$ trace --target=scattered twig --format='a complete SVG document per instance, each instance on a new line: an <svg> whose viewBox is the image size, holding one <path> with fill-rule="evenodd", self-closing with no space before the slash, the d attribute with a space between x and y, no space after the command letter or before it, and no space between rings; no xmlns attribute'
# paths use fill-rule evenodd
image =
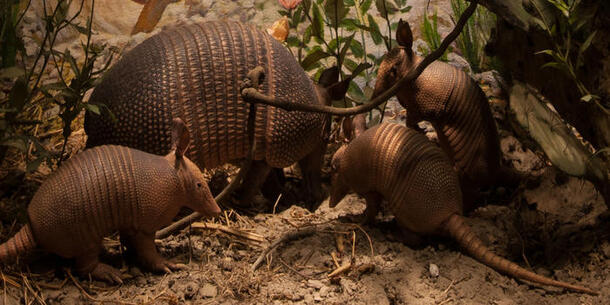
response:
<svg viewBox="0 0 610 305"><path fill-rule="evenodd" d="M288 269L301 277L309 280L311 277L305 275L300 272L285 262L283 259L279 258L278 259L282 265L283 265Z"/></svg>
<svg viewBox="0 0 610 305"><path fill-rule="evenodd" d="M285 233L279 238L269 245L261 254L252 266L250 271L254 272L257 269L268 254L281 244L286 242L307 236L312 235L321 229L317 225L311 225L313 226L302 227L290 232Z"/></svg>
<svg viewBox="0 0 610 305"><path fill-rule="evenodd" d="M338 261L337 255L335 251L331 251L331 253L330 254L334 264L335 264L335 267L338 268L340 267L340 265Z"/></svg>
<svg viewBox="0 0 610 305"><path fill-rule="evenodd" d="M93 302L106 303L118 303L124 305L136 305L136 303L123 301L117 300L119 301L102 300L95 298L88 293L82 286L77 279L75 279L70 270L66 268L66 273L73 283L81 292L86 298Z"/></svg>
<svg viewBox="0 0 610 305"><path fill-rule="evenodd" d="M248 232L230 227L220 224L212 223L196 222L191 224L192 229L197 229L201 230L205 229L216 230L239 237L250 240L260 243L264 242L265 240L263 236L255 233Z"/></svg>
<svg viewBox="0 0 610 305"><path fill-rule="evenodd" d="M274 204L273 209L273 213L271 214L275 215L276 213L276 208L278 204L281 199L282 195L282 193L280 193Z"/></svg>
<svg viewBox="0 0 610 305"><path fill-rule="evenodd" d="M332 278L337 276L349 270L352 266L352 265L351 261L347 261L346 263L329 274L328 275L329 278Z"/></svg>
<svg viewBox="0 0 610 305"><path fill-rule="evenodd" d="M425 57L417 66L400 79L390 88L369 102L363 104L355 107L345 108L341 108L323 105L295 103L287 101L275 99L257 91L256 88L248 87L242 89L241 94L246 102L255 103L261 103L280 108L289 111L304 111L321 113L325 113L342 116L353 115L370 111L386 101L393 96L402 88L415 80L426 68L430 64L441 56L452 42L458 37L467 21L474 12L478 4L478 0L472 0L471 3L460 17L454 28L443 40L438 48Z"/></svg>

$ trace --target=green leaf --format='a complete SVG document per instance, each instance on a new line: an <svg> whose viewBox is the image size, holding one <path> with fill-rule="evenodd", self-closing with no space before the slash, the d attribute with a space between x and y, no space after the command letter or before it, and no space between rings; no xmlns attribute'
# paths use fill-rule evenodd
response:
<svg viewBox="0 0 610 305"><path fill-rule="evenodd" d="M303 0L302 3L302 7L303 7L305 12L308 13L311 7L311 0Z"/></svg>
<svg viewBox="0 0 610 305"><path fill-rule="evenodd" d="M589 48L596 34L596 31L593 31L587 38L584 43L580 46L578 54L579 57Z"/></svg>
<svg viewBox="0 0 610 305"><path fill-rule="evenodd" d="M91 104L87 103L88 104L84 104L84 106L86 109L86 110L91 112L97 115L99 115L101 114L99 106L95 104Z"/></svg>
<svg viewBox="0 0 610 305"><path fill-rule="evenodd" d="M362 103L366 101L368 101L367 100L363 92L359 86L354 82L350 82L348 89L348 93L350 97L351 98L356 101Z"/></svg>
<svg viewBox="0 0 610 305"><path fill-rule="evenodd" d="M401 9L400 10L401 13L407 13L411 10L412 6L407 6Z"/></svg>
<svg viewBox="0 0 610 305"><path fill-rule="evenodd" d="M398 10L394 4L394 3L389 0L375 0L375 4L378 11L383 18L388 18L388 16L393 14Z"/></svg>
<svg viewBox="0 0 610 305"><path fill-rule="evenodd" d="M349 71L353 73L353 71L357 68L358 64L354 61L348 57L349 58L345 58L343 64L344 62L344 65Z"/></svg>
<svg viewBox="0 0 610 305"><path fill-rule="evenodd" d="M330 22L330 26L338 26L343 18L347 15L347 11L348 11L345 7L343 0L326 0L324 4L324 10Z"/></svg>
<svg viewBox="0 0 610 305"><path fill-rule="evenodd" d="M548 68L554 68L563 71L565 71L565 68L563 64L555 62L549 62L541 66L541 69Z"/></svg>
<svg viewBox="0 0 610 305"><path fill-rule="evenodd" d="M345 18L341 20L340 27L344 28L348 31L354 31L358 28L360 24L358 20L351 18Z"/></svg>
<svg viewBox="0 0 610 305"><path fill-rule="evenodd" d="M358 58L363 58L364 56L364 50L362 44L357 40L353 40L350 46L350 48L352 52L353 55Z"/></svg>
<svg viewBox="0 0 610 305"><path fill-rule="evenodd" d="M340 63L342 63L347 53L347 51L350 47L352 43L352 41L355 35L355 33L346 38L346 39L344 42L344 43L339 55L339 59Z"/></svg>
<svg viewBox="0 0 610 305"><path fill-rule="evenodd" d="M372 64L368 63L360 63L354 70L352 73L352 78L353 78L359 75L360 73L369 68L372 67Z"/></svg>
<svg viewBox="0 0 610 305"><path fill-rule="evenodd" d="M324 22L318 5L314 4L312 9L313 13L312 31L312 35L321 39L325 38L324 37Z"/></svg>
<svg viewBox="0 0 610 305"><path fill-rule="evenodd" d="M374 19L372 15L368 15L368 21L369 19L371 37L375 45L380 45L383 41L383 39L378 25Z"/></svg>
<svg viewBox="0 0 610 305"><path fill-rule="evenodd" d="M372 0L366 0L362 2L361 1L361 5L360 7L362 13L367 12L369 8L370 8L372 4Z"/></svg>
<svg viewBox="0 0 610 305"><path fill-rule="evenodd" d="M63 53L63 56L64 60L68 62L71 68L75 75L75 77L79 77L80 73L79 68L76 62L74 57L73 57L68 49Z"/></svg>
<svg viewBox="0 0 610 305"><path fill-rule="evenodd" d="M286 41L287 45L291 47L296 47L300 46L301 42L300 41L297 37L293 36L289 36Z"/></svg>
<svg viewBox="0 0 610 305"><path fill-rule="evenodd" d="M291 23L292 27L294 27L296 28L300 22L301 18L303 14L303 6L298 6L292 17Z"/></svg>
<svg viewBox="0 0 610 305"><path fill-rule="evenodd" d="M313 65L322 59L330 56L332 55L328 53L318 49L317 49L312 52L311 52L305 57L301 63L301 66L304 70L309 71L312 67L313 69Z"/></svg>
<svg viewBox="0 0 610 305"><path fill-rule="evenodd" d="M554 51L549 49L544 49L546 50L542 50L535 53L535 54L539 55L537 54L546 54L552 56L554 56Z"/></svg>
<svg viewBox="0 0 610 305"><path fill-rule="evenodd" d="M303 35L303 42L306 46L311 40L312 34L312 25L309 25L306 29Z"/></svg>

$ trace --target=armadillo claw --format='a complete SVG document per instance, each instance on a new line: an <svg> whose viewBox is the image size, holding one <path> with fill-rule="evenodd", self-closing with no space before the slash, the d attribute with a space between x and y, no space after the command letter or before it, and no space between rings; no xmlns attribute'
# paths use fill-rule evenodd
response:
<svg viewBox="0 0 610 305"><path fill-rule="evenodd" d="M159 272L170 273L173 271L182 270L186 269L186 265L182 264L175 264L170 262L166 260L159 260L159 261L151 265L149 269L153 271Z"/></svg>
<svg viewBox="0 0 610 305"><path fill-rule="evenodd" d="M105 264L99 263L90 274L95 279L107 282L111 284L118 284L120 285L124 283L121 277L121 272L115 268Z"/></svg>

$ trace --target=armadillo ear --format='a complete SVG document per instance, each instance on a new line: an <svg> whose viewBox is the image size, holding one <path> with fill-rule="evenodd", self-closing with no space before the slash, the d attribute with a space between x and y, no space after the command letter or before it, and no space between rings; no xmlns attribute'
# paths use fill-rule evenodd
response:
<svg viewBox="0 0 610 305"><path fill-rule="evenodd" d="M328 92L332 100L340 100L344 98L348 90L351 79L351 77L339 82L337 82L328 87Z"/></svg>
<svg viewBox="0 0 610 305"><path fill-rule="evenodd" d="M339 78L339 69L336 65L332 67L327 69L322 72L319 78L318 83L322 86L326 88L338 82Z"/></svg>
<svg viewBox="0 0 610 305"><path fill-rule="evenodd" d="M173 124L172 129L172 150L174 150L177 158L182 158L186 151L189 145L190 141L190 133L185 123L182 119L178 118L174 118L172 124Z"/></svg>
<svg viewBox="0 0 610 305"><path fill-rule="evenodd" d="M397 43L401 46L406 48L409 50L411 50L413 42L413 38L411 29L409 23L400 19L396 32L396 37Z"/></svg>

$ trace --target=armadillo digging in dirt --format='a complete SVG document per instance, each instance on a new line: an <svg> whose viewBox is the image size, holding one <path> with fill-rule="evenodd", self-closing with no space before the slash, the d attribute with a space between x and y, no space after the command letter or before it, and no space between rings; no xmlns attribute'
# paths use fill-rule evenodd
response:
<svg viewBox="0 0 610 305"><path fill-rule="evenodd" d="M366 220L373 221L383 199L387 199L387 206L403 229L416 234L441 234L450 236L457 241L466 252L482 263L504 274L535 283L565 288L573 291L594 294L598 294L591 289L558 281L536 274L492 253L472 231L468 225L464 222L461 193L457 175L445 153L423 135L413 130L397 124L384 123L367 130L349 144L340 148L332 158L331 169L332 181L330 206L334 207L351 189L366 199Z"/></svg>
<svg viewBox="0 0 610 305"><path fill-rule="evenodd" d="M95 279L121 283L120 271L99 261L98 256L102 248L102 239L116 231L120 232L121 242L143 267L153 271L168 272L179 267L167 261L157 252L154 242L155 231L170 223L183 205L208 216L214 216L220 213L220 209L214 200L199 168L184 155L190 140L189 132L181 119L174 119L172 134L172 150L164 157L121 146L107 145L86 150L67 161L42 184L28 207L29 224L25 225L15 236L0 246L0 264L9 263L37 248L68 258L75 258L77 271L83 275L89 274Z"/></svg>

